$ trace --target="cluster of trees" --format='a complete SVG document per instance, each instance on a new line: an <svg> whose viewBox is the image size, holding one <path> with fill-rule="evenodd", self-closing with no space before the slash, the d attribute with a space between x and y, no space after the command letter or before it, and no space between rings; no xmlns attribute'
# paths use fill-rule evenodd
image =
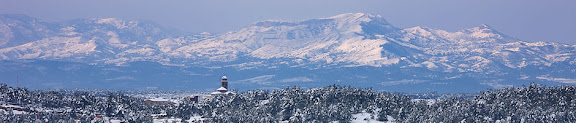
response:
<svg viewBox="0 0 576 123"><path fill-rule="evenodd" d="M576 122L576 88L572 86L547 87L535 84L517 88L507 88L496 90L490 90L479 93L472 97L458 95L449 97L441 96L432 100L417 100L408 95L385 92L377 92L372 90L338 86L336 85L306 90L296 87L292 87L284 89L271 91L263 90L250 91L232 96L220 96L207 101L201 106L196 108L204 116L215 122L274 122L279 121L302 122L325 122L330 121L349 122L353 114L364 113L372 114L371 118L381 121L393 120L399 122L494 122L498 121L519 122Z"/></svg>
<svg viewBox="0 0 576 123"><path fill-rule="evenodd" d="M4 84L0 84L0 103L6 109L0 110L0 122L70 122L81 121L79 122L103 121L103 117L109 117L127 121L139 122L144 121L151 121L152 119L148 114L159 112L165 107L145 105L140 99L117 93L108 93L106 94L94 93L83 91L31 91L25 88L17 88L9 87ZM14 108L6 108L8 105L21 107L20 112L25 112L16 114L13 113Z"/></svg>
<svg viewBox="0 0 576 123"><path fill-rule="evenodd" d="M457 96L453 97L441 96L437 94L429 94L439 98L423 100L414 99L413 96L398 93L380 92L369 89L346 87L334 85L320 88L304 89L293 87L277 90L257 90L240 93L230 96L216 96L198 103L186 100L176 105L148 105L143 103L143 99L119 94L110 93L102 95L98 95L87 92L75 92L31 91L21 88L11 88L4 85L0 86L1 101L5 103L13 103L29 108L33 112L25 115L0 114L0 121L10 122L14 121L37 122L49 121L64 122L72 120L89 121L101 120L91 116L99 114L109 117L113 117L132 122L148 122L152 120L151 114L165 113L168 117L174 117L186 120L193 116L202 116L206 121L213 122L277 122L281 121L298 122L328 122L333 121L350 122L354 114L363 113L371 114L369 118L381 121L414 122L493 122L501 121L518 122L576 122L576 88L572 86L547 87L534 84L527 86L486 91L476 94L472 97ZM65 112L47 112L46 109L55 110Z"/></svg>
<svg viewBox="0 0 576 123"><path fill-rule="evenodd" d="M297 87L292 87L280 90L269 91L265 90L250 91L229 97L225 96L220 96L206 102L203 108L207 117L216 122L270 122L279 121L302 122L315 122L338 121L343 122L350 121L352 114L365 111L371 113L376 113L379 115L394 115L400 117L404 116L402 107L412 102L409 97L399 94L372 91L369 89L361 89L348 87L334 86L305 90ZM382 120L386 120L384 116Z"/></svg>

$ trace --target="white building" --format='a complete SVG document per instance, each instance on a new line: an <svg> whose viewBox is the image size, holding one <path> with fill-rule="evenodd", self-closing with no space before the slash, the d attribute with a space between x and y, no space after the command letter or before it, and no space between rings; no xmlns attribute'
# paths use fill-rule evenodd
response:
<svg viewBox="0 0 576 123"><path fill-rule="evenodd" d="M229 87L228 89L228 84L227 77L225 76L223 76L221 80L221 87L216 90L216 91L211 93L211 95L233 95L234 93L230 91L228 91Z"/></svg>

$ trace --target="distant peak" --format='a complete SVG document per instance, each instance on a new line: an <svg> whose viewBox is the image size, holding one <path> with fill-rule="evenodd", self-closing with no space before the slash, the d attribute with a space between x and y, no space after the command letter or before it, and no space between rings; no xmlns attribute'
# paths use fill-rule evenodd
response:
<svg viewBox="0 0 576 123"><path fill-rule="evenodd" d="M431 29L426 27L416 26L417 27L407 28L402 31L404 31L410 33L417 34L423 36L432 36L432 34L433 34L431 30L433 29Z"/></svg>
<svg viewBox="0 0 576 123"><path fill-rule="evenodd" d="M139 22L137 21L127 21L122 19L116 18L92 18L88 21L98 24L105 24L112 25L119 29L121 29L135 27L137 26Z"/></svg>
<svg viewBox="0 0 576 123"><path fill-rule="evenodd" d="M124 20L116 18L92 18L94 19L90 19L92 20L96 23L102 24L106 23L107 24L119 23L124 21Z"/></svg>
<svg viewBox="0 0 576 123"><path fill-rule="evenodd" d="M493 38L502 39L503 43L512 42L510 41L515 41L519 40L509 36L508 36L498 31L490 26L486 24L481 24L481 25L476 27L465 29L459 32L462 32L470 34L475 37L480 38Z"/></svg>
<svg viewBox="0 0 576 123"><path fill-rule="evenodd" d="M333 22L345 24L346 23L351 23L368 22L376 20L377 21L387 23L380 15L377 15L365 13L344 13L346 14L342 14L326 18L312 19L300 21L289 21L273 20L261 21L254 24L252 25L257 26L269 27L274 26L293 26L301 24L313 24L329 22Z"/></svg>
<svg viewBox="0 0 576 123"><path fill-rule="evenodd" d="M490 26L486 24L480 24L482 25L475 27L466 29L463 31L470 32L476 32L491 33L497 33L497 31Z"/></svg>
<svg viewBox="0 0 576 123"><path fill-rule="evenodd" d="M431 32L432 29L431 29L427 27L415 26L417 27L407 28L403 30L406 31L414 33L424 33Z"/></svg>
<svg viewBox="0 0 576 123"><path fill-rule="evenodd" d="M408 28L406 29L409 30L421 30L428 31L431 29L427 27L417 26L416 27Z"/></svg>
<svg viewBox="0 0 576 123"><path fill-rule="evenodd" d="M492 27L486 24L482 24L477 28L484 29L492 29Z"/></svg>
<svg viewBox="0 0 576 123"><path fill-rule="evenodd" d="M271 20L268 20L264 21L256 22L256 23L252 25L257 26L269 27L272 26L292 26L296 25L296 23L287 21Z"/></svg>
<svg viewBox="0 0 576 123"><path fill-rule="evenodd" d="M379 15L377 15L366 13L347 13L338 15L330 17L326 18L328 19L357 19L366 18L370 19L383 18Z"/></svg>

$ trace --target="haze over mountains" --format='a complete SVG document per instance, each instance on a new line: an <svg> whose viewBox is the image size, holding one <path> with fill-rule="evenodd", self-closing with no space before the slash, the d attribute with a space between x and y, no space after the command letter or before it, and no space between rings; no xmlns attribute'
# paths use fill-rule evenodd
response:
<svg viewBox="0 0 576 123"><path fill-rule="evenodd" d="M242 29L223 34L208 34L188 35L167 29L153 23L106 18L81 19L63 22L46 22L39 19L22 15L0 15L0 70L0 82L34 88L90 88L113 89L160 89L205 90L218 88L219 76L226 75L230 78L231 87L239 90L277 88L296 85L307 87L314 87L331 84L348 85L359 87L369 87L380 90L407 92L474 92L488 88L516 86L533 82L549 85L576 84L576 45L540 42L527 42L505 35L485 25L455 32L419 27L401 29L393 26L380 16L363 13L350 13L330 17L292 22L284 21L261 21Z"/></svg>

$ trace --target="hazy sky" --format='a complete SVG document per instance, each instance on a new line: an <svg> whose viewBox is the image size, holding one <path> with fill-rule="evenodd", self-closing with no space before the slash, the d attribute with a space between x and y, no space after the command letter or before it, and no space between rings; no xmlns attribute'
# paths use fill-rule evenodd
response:
<svg viewBox="0 0 576 123"><path fill-rule="evenodd" d="M259 21L268 20L300 20L333 16L344 13L359 12L376 14L381 15L392 24L401 28L420 26L451 31L456 31L466 28L487 24L505 34L528 41L537 41L560 42L572 44L576 44L576 0L0 0L0 14L24 14L50 21L60 21L78 18L89 18L114 17L132 20L150 20L167 27L177 28L183 31L195 33L203 32L220 33L237 30Z"/></svg>

